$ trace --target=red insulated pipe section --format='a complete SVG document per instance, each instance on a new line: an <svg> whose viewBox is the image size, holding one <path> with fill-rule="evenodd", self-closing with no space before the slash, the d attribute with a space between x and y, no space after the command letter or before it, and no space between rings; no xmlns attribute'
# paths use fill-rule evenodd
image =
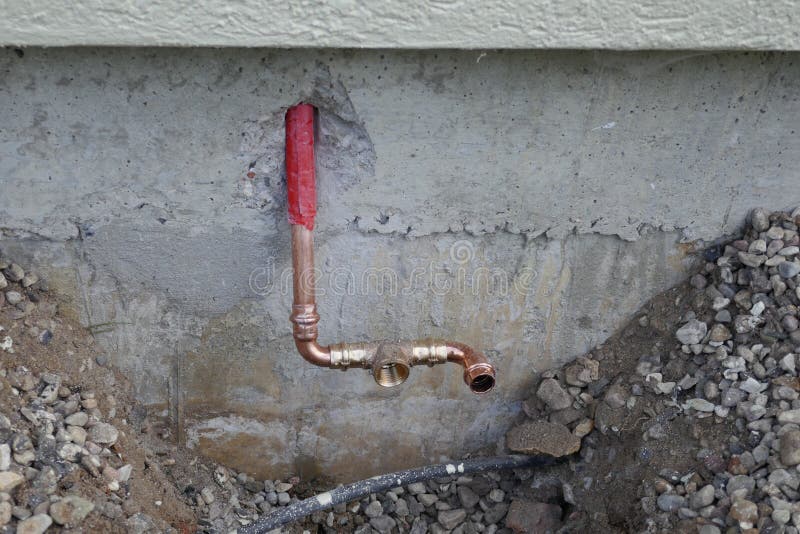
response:
<svg viewBox="0 0 800 534"><path fill-rule="evenodd" d="M290 108L286 114L286 164L288 199L288 216L290 224L301 225L313 231L316 212L315 167L314 146L314 107L309 104L302 103Z"/></svg>
<svg viewBox="0 0 800 534"><path fill-rule="evenodd" d="M319 366L331 366L330 348L320 346L317 342L319 316L316 311L314 284L313 230L316 207L314 142L314 106L302 103L290 108L286 114L286 161L288 204L288 219L292 226L292 264L294 273L293 280L293 307L290 319L294 325L293 329L296 346L299 352L307 361Z"/></svg>

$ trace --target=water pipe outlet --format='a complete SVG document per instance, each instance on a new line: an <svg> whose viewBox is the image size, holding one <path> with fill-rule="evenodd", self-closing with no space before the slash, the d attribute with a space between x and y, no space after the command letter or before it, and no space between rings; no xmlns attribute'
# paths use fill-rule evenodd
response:
<svg viewBox="0 0 800 534"><path fill-rule="evenodd" d="M293 324L293 334L297 350L304 359L315 365L345 370L353 366L370 370L377 384L384 387L393 387L401 384L408 378L411 366L451 363L462 365L464 382L476 394L488 393L495 385L495 370L482 353L462 343L430 338L411 341L399 341L387 340L371 342L341 343L323 346L317 343L319 316L316 309L314 272L313 230L316 211L316 188L314 146L314 119L315 109L311 104L302 103L290 108L286 114L286 157L288 216L291 228L293 278L293 305L290 319Z"/></svg>

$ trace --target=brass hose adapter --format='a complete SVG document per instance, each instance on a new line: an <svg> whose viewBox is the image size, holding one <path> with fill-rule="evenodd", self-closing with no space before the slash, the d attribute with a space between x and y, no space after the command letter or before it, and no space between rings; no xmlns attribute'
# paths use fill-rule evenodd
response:
<svg viewBox="0 0 800 534"><path fill-rule="evenodd" d="M297 349L303 358L315 365L346 370L352 366L370 370L377 384L384 387L392 387L402 384L409 376L411 367L417 365L431 366L451 362L461 365L464 369L463 379L472 392L483 395L495 386L495 370L483 354L462 343L430 338L412 341L399 341L387 340L374 342L344 343L322 346L317 343L319 316L316 309L314 270L313 233L316 205L313 121L315 109L311 105L301 103L289 109L286 115L286 163L289 221L291 226L293 279L293 304L290 320L293 324L293 335Z"/></svg>

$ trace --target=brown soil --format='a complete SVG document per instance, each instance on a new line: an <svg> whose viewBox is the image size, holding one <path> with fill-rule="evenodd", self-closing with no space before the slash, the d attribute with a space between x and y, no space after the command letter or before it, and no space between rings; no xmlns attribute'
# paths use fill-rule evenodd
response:
<svg viewBox="0 0 800 534"><path fill-rule="evenodd" d="M631 410L621 409L609 418L619 430L609 430L605 435L596 429L583 439L581 455L547 471L553 483L545 483L534 489L520 490L520 495L542 502L558 502L567 508L566 524L571 532L641 532L644 527L645 514L640 499L644 497L643 480L651 484L663 469L675 470L683 475L692 471L704 475L704 466L696 458L697 450L708 447L721 455L731 436L737 434L731 421L716 422L714 417L698 419L687 416L676 407L665 407L668 396L655 394L645 385L644 394L636 397L636 404ZM642 307L632 320L603 344L592 350L587 356L600 362L601 383L605 381L610 385L618 381L630 387L631 382L643 383L643 377L637 374L636 368L642 356L660 353L663 366L664 381L679 381L687 371L687 355L675 353L675 331L680 317L693 307L692 288L685 284L659 294ZM667 436L659 440L643 439L647 429L656 421L665 425ZM560 489L561 481L572 485L575 506L566 503ZM534 419L539 408L532 399L525 408ZM647 323L643 327L638 319L647 316ZM679 394L676 399L679 403L684 400Z"/></svg>

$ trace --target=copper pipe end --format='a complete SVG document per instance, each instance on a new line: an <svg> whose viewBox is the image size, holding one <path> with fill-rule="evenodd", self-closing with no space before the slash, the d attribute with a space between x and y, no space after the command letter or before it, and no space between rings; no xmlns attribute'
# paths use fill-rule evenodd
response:
<svg viewBox="0 0 800 534"><path fill-rule="evenodd" d="M465 369L464 374L464 380L472 392L478 394L483 394L487 393L494 388L495 382L495 371L492 365L488 363L478 363Z"/></svg>

